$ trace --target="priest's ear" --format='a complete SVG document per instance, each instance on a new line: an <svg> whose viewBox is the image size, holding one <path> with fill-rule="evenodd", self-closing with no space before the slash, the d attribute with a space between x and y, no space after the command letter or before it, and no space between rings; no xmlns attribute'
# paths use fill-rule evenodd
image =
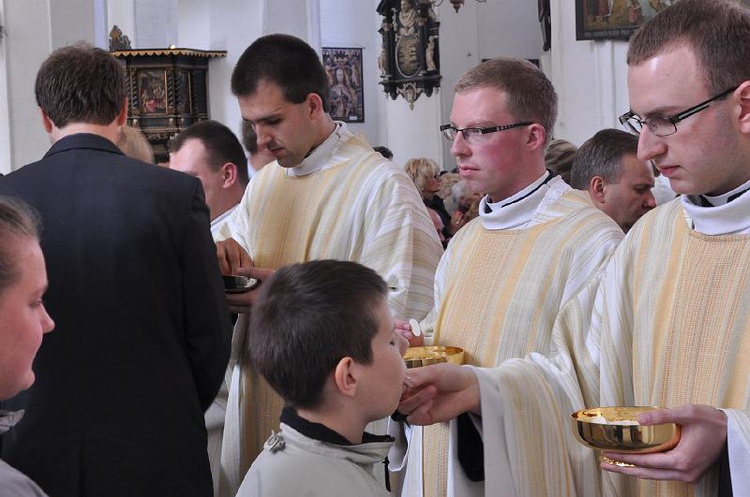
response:
<svg viewBox="0 0 750 497"><path fill-rule="evenodd" d="M220 167L223 182L222 184L222 188L227 189L232 187L238 180L238 166L231 162L228 162Z"/></svg>
<svg viewBox="0 0 750 497"><path fill-rule="evenodd" d="M736 92L739 96L740 107L740 111L738 119L740 130L747 135L750 135L750 81L746 81L740 85Z"/></svg>
<svg viewBox="0 0 750 497"><path fill-rule="evenodd" d="M606 183L604 179L600 176L595 176L591 178L588 189L591 198L594 203L598 205L604 203L605 199L605 195Z"/></svg>
<svg viewBox="0 0 750 497"><path fill-rule="evenodd" d="M527 144L526 144L529 149L543 149L546 145L546 139L547 133L545 129L541 124L537 123L533 123L528 126Z"/></svg>

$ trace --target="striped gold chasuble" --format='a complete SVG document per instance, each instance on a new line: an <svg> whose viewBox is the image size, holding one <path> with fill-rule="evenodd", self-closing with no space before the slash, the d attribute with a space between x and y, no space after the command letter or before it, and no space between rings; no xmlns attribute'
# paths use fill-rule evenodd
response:
<svg viewBox="0 0 750 497"><path fill-rule="evenodd" d="M511 495L515 497L557 496L654 497L716 497L718 492L717 470L713 470L696 485L626 477L599 470L595 452L574 440L568 416L576 409L601 405L649 405L673 407L689 404L704 404L731 409L727 414L734 427L731 442L739 452L749 452L750 439L750 235L705 235L693 230L679 199L647 213L633 228L614 253L602 274L564 306L554 326L550 356L535 354L503 363L499 368L477 369L481 395L485 450L512 468L507 472L494 460L495 470L488 469L486 495Z"/></svg>
<svg viewBox="0 0 750 497"><path fill-rule="evenodd" d="M545 353L549 350L551 330L555 319L563 303L572 297L597 271L606 261L623 234L611 220L591 205L587 195L568 189L563 195L537 211L528 227L521 229L495 230L485 229L479 220L475 220L458 233L442 260L436 278L438 304L433 335L435 344L457 346L464 349L466 364L493 368L507 358L522 357L532 351ZM448 439L449 425L445 423L423 428L423 480L424 496L448 496Z"/></svg>
<svg viewBox="0 0 750 497"><path fill-rule="evenodd" d="M233 237L247 250L257 267L274 269L286 264L318 259L355 260L377 271L389 286L388 303L394 315L404 318L425 316L432 306L434 272L442 252L434 227L413 184L403 171L374 152L363 138L346 133L322 170L296 177L275 163L267 165L251 181L240 205L220 232L220 238ZM239 453L238 468L230 470L234 479L241 479L273 430L278 430L282 401L260 375L256 374L243 354L244 348L243 338L247 332L247 316L241 316L235 328L233 354L240 367L239 386L234 385L239 398L233 400L239 405L239 427L230 426L232 398L231 392L224 443L240 443ZM223 454L222 465L228 462Z"/></svg>
<svg viewBox="0 0 750 497"><path fill-rule="evenodd" d="M602 335L602 370L601 405L650 405L673 407L688 404L704 404L727 408L750 409L749 379L750 375L750 235L704 235L689 228L681 203L675 200L648 217L626 241L613 259L629 277L620 282L607 282L603 288L605 305L603 317L609 332ZM607 476L604 480L604 495L653 497L716 496L716 475L712 474L696 486L674 482L659 482Z"/></svg>

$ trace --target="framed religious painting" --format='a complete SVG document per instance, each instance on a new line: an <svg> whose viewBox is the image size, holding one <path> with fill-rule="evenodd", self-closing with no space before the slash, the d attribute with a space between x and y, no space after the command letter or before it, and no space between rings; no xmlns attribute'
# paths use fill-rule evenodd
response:
<svg viewBox="0 0 750 497"><path fill-rule="evenodd" d="M208 106L208 77L209 59L226 57L226 51L208 51L180 48L166 49L126 49L109 52L120 61L126 70L128 85L128 124L140 128L152 145L157 161L168 161L167 144L171 138L192 124L210 118Z"/></svg>
<svg viewBox="0 0 750 497"><path fill-rule="evenodd" d="M627 40L644 21L652 17L659 11L672 4L678 0L575 0L576 16L576 40L614 39Z"/></svg>
<svg viewBox="0 0 750 497"><path fill-rule="evenodd" d="M162 69L144 70L138 73L138 91L141 114L162 114L166 113L167 107L166 96L167 98L167 81L166 70Z"/></svg>
<svg viewBox="0 0 750 497"><path fill-rule="evenodd" d="M364 122L364 109L362 63L362 48L322 48L322 55L323 64L327 73L331 89L331 109L330 113L333 119L345 122Z"/></svg>

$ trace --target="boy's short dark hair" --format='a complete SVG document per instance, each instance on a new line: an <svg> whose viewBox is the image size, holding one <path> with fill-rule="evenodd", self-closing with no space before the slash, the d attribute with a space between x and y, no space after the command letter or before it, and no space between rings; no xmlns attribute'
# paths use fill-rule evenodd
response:
<svg viewBox="0 0 750 497"><path fill-rule="evenodd" d="M289 406L304 408L315 408L321 403L324 385L341 358L350 357L358 363L369 364L373 360L371 343L379 328L377 305L386 303L387 285L376 272L356 262L329 260L318 260L282 267L270 278L262 284L258 299L253 307L248 337L248 347L252 364Z"/></svg>
<svg viewBox="0 0 750 497"><path fill-rule="evenodd" d="M106 125L114 121L121 111L128 93L125 71L120 61L106 51L84 43L80 43L55 50L43 63L37 74L35 85L36 102L58 129L72 123L80 123Z"/></svg>
<svg viewBox="0 0 750 497"><path fill-rule="evenodd" d="M261 82L269 82L278 86L287 102L298 104L304 102L310 93L317 93L322 100L324 112L329 112L331 107L330 84L327 74L317 53L304 41L294 36L283 34L273 34L259 38L248 47L238 60L231 76L231 89L235 96L242 97L254 94Z"/></svg>

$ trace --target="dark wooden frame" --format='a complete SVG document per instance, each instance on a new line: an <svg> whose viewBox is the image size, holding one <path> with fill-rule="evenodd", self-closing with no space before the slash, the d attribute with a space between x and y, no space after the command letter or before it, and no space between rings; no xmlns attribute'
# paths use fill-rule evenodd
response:
<svg viewBox="0 0 750 497"><path fill-rule="evenodd" d="M422 94L429 96L440 86L440 58L439 23L436 18L433 1L429 0L381 0L376 11L383 17L379 31L381 35L381 51L378 62L383 89L392 99L396 99L399 95L406 99L413 108L414 101Z"/></svg>
<svg viewBox="0 0 750 497"><path fill-rule="evenodd" d="M176 48L174 49L141 49L112 51L112 55L118 58L126 69L130 92L128 102L128 124L140 128L153 147L157 162L168 160L168 142L175 135L192 124L209 118L208 97L208 59L227 56L225 51L206 51L190 49Z"/></svg>

